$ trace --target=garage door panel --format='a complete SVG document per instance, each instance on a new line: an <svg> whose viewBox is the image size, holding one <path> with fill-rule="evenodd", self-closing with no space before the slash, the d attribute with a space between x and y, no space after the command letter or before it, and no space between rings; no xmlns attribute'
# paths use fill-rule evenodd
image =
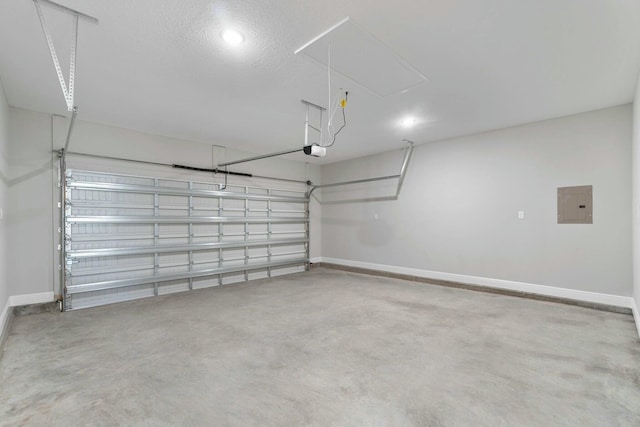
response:
<svg viewBox="0 0 640 427"><path fill-rule="evenodd" d="M190 289L190 285L188 280L181 280L165 282L161 283L158 287L158 295L164 295L173 293L186 291Z"/></svg>
<svg viewBox="0 0 640 427"><path fill-rule="evenodd" d="M70 296L67 296L67 303L73 306L73 309L79 309L121 302L154 296L154 284L147 284L132 288L128 288L108 290L98 291L90 293Z"/></svg>
<svg viewBox="0 0 640 427"><path fill-rule="evenodd" d="M221 284L218 276L214 276L216 277L212 277L196 278L192 279L192 289L200 289L207 288L215 286L219 286Z"/></svg>
<svg viewBox="0 0 640 427"><path fill-rule="evenodd" d="M66 310L188 290L300 271L308 267L308 202L305 185L300 185L300 191L273 189L263 185L253 186L228 185L222 192L220 184L124 175L87 171L67 170L65 183L64 306Z"/></svg>
<svg viewBox="0 0 640 427"><path fill-rule="evenodd" d="M248 280L253 280L264 279L270 277L269 272L267 269L262 270L252 271L248 273Z"/></svg>
<svg viewBox="0 0 640 427"><path fill-rule="evenodd" d="M227 274L223 274L222 277L222 284L224 285L243 282L249 279L242 273L229 273Z"/></svg>

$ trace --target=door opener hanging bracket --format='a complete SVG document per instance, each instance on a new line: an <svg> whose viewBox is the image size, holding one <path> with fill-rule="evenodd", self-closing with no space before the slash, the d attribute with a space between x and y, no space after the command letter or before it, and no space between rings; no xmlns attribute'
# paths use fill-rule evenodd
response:
<svg viewBox="0 0 640 427"><path fill-rule="evenodd" d="M323 118L323 112L327 110L325 108L310 102L306 100L302 99L301 102L306 105L305 124L305 137L304 146L308 146L313 144L309 140L309 129L316 131L319 135L318 145L321 145L323 140L322 124ZM310 118L311 108L319 113L319 123L317 127L310 124Z"/></svg>
<svg viewBox="0 0 640 427"><path fill-rule="evenodd" d="M238 160L221 163L216 166L221 167L225 167L231 165L253 161L273 157L289 154L301 151L308 155L312 155L316 157L323 157L326 153L326 149L318 144L309 142L309 129L316 131L319 135L319 142L322 142L322 122L323 112L327 110L323 107L302 99L301 102L306 105L304 146L301 148L297 148L273 153L246 158ZM320 123L317 127L310 124L310 112L314 110L318 111Z"/></svg>
<svg viewBox="0 0 640 427"><path fill-rule="evenodd" d="M78 22L80 18L87 20L93 23L97 24L98 20L95 18L77 11L58 4L49 0L33 0L47 43L60 85L69 112L73 111L74 107L75 71L76 65L77 44L78 30ZM65 80L51 35L47 26L45 18L41 7L41 3L50 7L72 15L73 19L72 26L72 33L70 57L68 86Z"/></svg>

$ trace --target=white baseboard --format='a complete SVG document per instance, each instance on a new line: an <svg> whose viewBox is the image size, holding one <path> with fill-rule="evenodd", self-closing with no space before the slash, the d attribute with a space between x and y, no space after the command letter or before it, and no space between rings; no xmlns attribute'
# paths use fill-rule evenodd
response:
<svg viewBox="0 0 640 427"><path fill-rule="evenodd" d="M442 272L417 269L364 262L323 257L319 262L331 263L344 266L361 268L419 277L423 278L448 281L528 293L608 305L627 308L632 308L634 301L632 297L621 296L542 285L498 279ZM636 317L637 326L639 324Z"/></svg>
<svg viewBox="0 0 640 427"><path fill-rule="evenodd" d="M45 303L54 301L54 292L42 292L44 293L27 294L10 296L9 301L12 307L34 304Z"/></svg>
<svg viewBox="0 0 640 427"><path fill-rule="evenodd" d="M632 309L635 322L639 338L640 338L640 314L638 305L636 303L635 299L632 298Z"/></svg>
<svg viewBox="0 0 640 427"><path fill-rule="evenodd" d="M323 262L323 258L321 257L313 257L315 258L310 258L310 263L318 263Z"/></svg>

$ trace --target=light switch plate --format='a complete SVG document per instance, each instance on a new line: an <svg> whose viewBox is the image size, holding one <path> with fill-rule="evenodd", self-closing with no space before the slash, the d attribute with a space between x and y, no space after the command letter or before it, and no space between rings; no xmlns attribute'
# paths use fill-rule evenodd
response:
<svg viewBox="0 0 640 427"><path fill-rule="evenodd" d="M518 219L522 220L525 219L525 211L518 211Z"/></svg>

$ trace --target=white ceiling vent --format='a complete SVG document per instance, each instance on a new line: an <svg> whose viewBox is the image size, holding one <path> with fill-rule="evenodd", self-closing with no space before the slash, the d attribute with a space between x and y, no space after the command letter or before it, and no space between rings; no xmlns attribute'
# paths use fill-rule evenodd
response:
<svg viewBox="0 0 640 427"><path fill-rule="evenodd" d="M294 52L298 54L302 53L326 67L329 61L328 51L330 46L330 55L331 69L339 73L378 95L382 97L399 93L427 81L426 77L419 72L389 47L356 25L348 17L313 39Z"/></svg>

